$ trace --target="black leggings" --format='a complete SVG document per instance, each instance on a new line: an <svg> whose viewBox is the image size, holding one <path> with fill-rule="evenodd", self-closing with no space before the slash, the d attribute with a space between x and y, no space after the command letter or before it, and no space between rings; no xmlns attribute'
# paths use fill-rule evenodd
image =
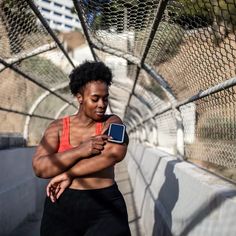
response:
<svg viewBox="0 0 236 236"><path fill-rule="evenodd" d="M41 226L41 236L129 236L131 235L128 223L128 219L126 207L123 197L116 184L112 185L112 186L100 189L84 190L66 189L56 203L52 203L48 197L45 199L44 211Z"/></svg>

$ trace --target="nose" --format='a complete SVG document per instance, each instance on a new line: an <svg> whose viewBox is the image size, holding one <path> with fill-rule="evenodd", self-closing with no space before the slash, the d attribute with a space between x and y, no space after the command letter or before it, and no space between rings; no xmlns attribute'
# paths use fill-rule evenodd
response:
<svg viewBox="0 0 236 236"><path fill-rule="evenodd" d="M100 99L98 103L98 107L101 108L106 108L107 104L107 102L106 102L101 99Z"/></svg>

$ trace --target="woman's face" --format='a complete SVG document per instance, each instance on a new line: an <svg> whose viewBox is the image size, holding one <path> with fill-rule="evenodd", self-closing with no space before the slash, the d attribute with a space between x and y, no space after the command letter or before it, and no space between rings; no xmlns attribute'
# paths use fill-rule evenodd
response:
<svg viewBox="0 0 236 236"><path fill-rule="evenodd" d="M81 110L83 111L86 116L94 120L101 120L103 117L105 113L108 103L108 96L109 96L107 84L101 81L94 81L87 84L86 85L82 94L78 96L78 99L81 106Z"/></svg>

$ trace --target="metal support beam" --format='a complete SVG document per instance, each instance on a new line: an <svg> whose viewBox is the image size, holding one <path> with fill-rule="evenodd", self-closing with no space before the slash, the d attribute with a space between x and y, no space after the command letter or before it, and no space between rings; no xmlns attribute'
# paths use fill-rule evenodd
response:
<svg viewBox="0 0 236 236"><path fill-rule="evenodd" d="M136 75L135 78L133 86L130 94L129 97L128 101L126 105L123 120L125 116L125 115L127 112L127 110L129 106L131 99L134 93L136 87L136 83L137 83L140 72L140 67L137 67Z"/></svg>
<svg viewBox="0 0 236 236"><path fill-rule="evenodd" d="M10 109L2 107L0 107L1 112L2 111L9 112L21 115L34 117L44 119L50 120L54 120L54 118L44 116L38 115L33 115L32 113L32 115L28 113L20 111L14 110L15 109Z"/></svg>
<svg viewBox="0 0 236 236"><path fill-rule="evenodd" d="M160 0L158 6L157 11L152 27L149 35L147 44L141 60L141 64L142 66L146 59L146 58L151 46L155 36L157 30L160 23L165 10L168 2L168 0Z"/></svg>
<svg viewBox="0 0 236 236"><path fill-rule="evenodd" d="M29 53L22 53L17 55L17 57L12 58L5 60L8 64L12 65L19 62L23 62L22 61L30 58L41 54L57 48L55 44L56 43L51 43L53 44L44 45L33 50ZM3 67L5 68L0 68L0 73L7 68L8 67Z"/></svg>
<svg viewBox="0 0 236 236"><path fill-rule="evenodd" d="M140 71L140 67L142 68L153 41L155 36L156 31L161 21L162 16L167 5L168 0L160 0L155 18L149 35L147 44L146 46L140 62L140 66L137 71L135 80L133 86L133 88L126 106L125 113L126 115L127 109L129 106L130 101L133 94L135 90L136 86Z"/></svg>
<svg viewBox="0 0 236 236"><path fill-rule="evenodd" d="M29 114L26 118L24 128L23 136L25 140L28 140L28 130L31 117L34 112L41 103L43 101L52 93L48 91L46 91L37 98L32 105L28 113ZM50 89L50 91L54 91L53 92L66 87L68 86L68 83L66 81L58 86ZM68 106L73 104L73 102L67 102L66 105L68 104Z"/></svg>
<svg viewBox="0 0 236 236"><path fill-rule="evenodd" d="M90 48L92 54L95 61L97 61L98 60L94 50L93 48L93 44L92 43L87 29L86 26L83 16L81 9L81 6L79 2L81 1L78 0L73 0L73 3L76 10L84 33Z"/></svg>
<svg viewBox="0 0 236 236"><path fill-rule="evenodd" d="M95 46L95 44L91 42L92 47L104 52L111 54L124 59L136 65L140 66L140 59L128 53L124 52L118 50L107 46L100 43L101 44L97 43Z"/></svg>
<svg viewBox="0 0 236 236"><path fill-rule="evenodd" d="M142 121L144 123L155 117L160 115L164 113L173 109L179 109L180 107L192 102L194 102L198 100L208 96L224 90L234 86L236 85L236 77L234 77L210 88L206 90L198 92L198 93L187 99L181 102L175 104L177 105L173 106L175 107L169 106L162 110L156 113L155 113L153 117L149 117ZM141 124L141 123L137 125L138 126L142 125Z"/></svg>
<svg viewBox="0 0 236 236"><path fill-rule="evenodd" d="M70 104L70 101L67 100L53 91L52 91L49 89L44 85L43 85L23 72L13 65L11 65L5 62L4 60L0 59L0 63L16 72L28 80L32 82L45 90L50 92L50 93L54 95L63 101Z"/></svg>
<svg viewBox="0 0 236 236"><path fill-rule="evenodd" d="M191 102L193 102L208 96L224 90L234 86L236 85L236 77L235 77L218 84L206 90L202 91L199 91L198 93L191 97L181 102L176 105L176 108L178 108Z"/></svg>
<svg viewBox="0 0 236 236"><path fill-rule="evenodd" d="M58 119L58 118L62 112L66 109L68 109L66 108L70 105L68 104L64 104L58 111L55 116L55 118L54 116L55 120Z"/></svg>
<svg viewBox="0 0 236 236"><path fill-rule="evenodd" d="M26 0L28 4L40 21L46 29L50 35L56 43L65 56L68 60L74 69L75 66L73 62L66 51L56 35L55 35L53 31L50 27L47 22L42 15L38 9L36 5L35 5L33 0Z"/></svg>

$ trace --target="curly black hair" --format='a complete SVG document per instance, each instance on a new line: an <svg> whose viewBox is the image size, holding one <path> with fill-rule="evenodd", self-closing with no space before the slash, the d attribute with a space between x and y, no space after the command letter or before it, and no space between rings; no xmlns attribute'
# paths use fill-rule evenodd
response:
<svg viewBox="0 0 236 236"><path fill-rule="evenodd" d="M87 83L94 81L101 81L105 82L108 86L110 86L112 82L112 73L110 69L102 62L98 62L86 61L85 62L74 69L73 70L69 76L70 80L69 86L72 94L75 95L79 92L80 93L82 93L84 88Z"/></svg>

